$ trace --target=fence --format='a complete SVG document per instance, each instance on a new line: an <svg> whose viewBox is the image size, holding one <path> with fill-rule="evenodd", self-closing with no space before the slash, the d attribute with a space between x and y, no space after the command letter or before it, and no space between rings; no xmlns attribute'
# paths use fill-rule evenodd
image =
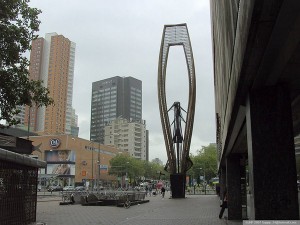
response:
<svg viewBox="0 0 300 225"><path fill-rule="evenodd" d="M202 187L190 187L186 190L186 194L191 195L213 195L217 194L215 189Z"/></svg>
<svg viewBox="0 0 300 225"><path fill-rule="evenodd" d="M0 212L1 224L8 225L19 225L28 224L36 221L37 188L38 168L20 164L9 161L0 160Z"/></svg>

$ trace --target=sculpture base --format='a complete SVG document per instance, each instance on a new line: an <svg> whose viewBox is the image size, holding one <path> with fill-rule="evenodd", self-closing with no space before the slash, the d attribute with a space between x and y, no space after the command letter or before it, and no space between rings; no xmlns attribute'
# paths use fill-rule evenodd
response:
<svg viewBox="0 0 300 225"><path fill-rule="evenodd" d="M185 189L186 183L185 174L171 174L170 177L171 184L172 198L185 198Z"/></svg>

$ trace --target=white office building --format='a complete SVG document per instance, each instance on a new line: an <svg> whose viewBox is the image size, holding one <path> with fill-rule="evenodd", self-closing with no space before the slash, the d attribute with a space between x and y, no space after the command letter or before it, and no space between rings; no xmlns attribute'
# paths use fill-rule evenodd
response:
<svg viewBox="0 0 300 225"><path fill-rule="evenodd" d="M149 161L148 146L148 132L146 129L146 125L145 120L128 121L127 119L122 118L118 118L115 120L111 121L105 126L104 130L105 134L104 139L104 144L114 146L124 151L128 152L130 156L138 159L145 160Z"/></svg>

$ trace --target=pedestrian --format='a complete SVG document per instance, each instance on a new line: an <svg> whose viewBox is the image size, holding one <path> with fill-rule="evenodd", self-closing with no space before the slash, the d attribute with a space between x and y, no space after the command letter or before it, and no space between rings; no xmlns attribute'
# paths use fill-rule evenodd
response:
<svg viewBox="0 0 300 225"><path fill-rule="evenodd" d="M164 187L162 187L161 190L162 197L163 199L165 195L165 191L166 191Z"/></svg>
<svg viewBox="0 0 300 225"><path fill-rule="evenodd" d="M218 184L216 184L216 193L219 197L220 195L220 185Z"/></svg>
<svg viewBox="0 0 300 225"><path fill-rule="evenodd" d="M146 197L148 194L148 185L146 185L145 187Z"/></svg>
<svg viewBox="0 0 300 225"><path fill-rule="evenodd" d="M223 214L226 208L228 207L227 202L228 201L227 194L227 190L225 190L223 198L222 204L220 205L221 209L219 216L219 218L220 220L223 216Z"/></svg>
<svg viewBox="0 0 300 225"><path fill-rule="evenodd" d="M70 198L71 202L71 204L74 204L75 202L74 198L74 194L72 193Z"/></svg>

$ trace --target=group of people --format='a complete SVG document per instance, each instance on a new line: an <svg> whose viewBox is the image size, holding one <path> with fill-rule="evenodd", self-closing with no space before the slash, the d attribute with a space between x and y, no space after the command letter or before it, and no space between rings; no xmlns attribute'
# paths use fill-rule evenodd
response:
<svg viewBox="0 0 300 225"><path fill-rule="evenodd" d="M166 189L163 185L160 189L157 189L157 187L154 192L151 186L148 187L147 185L145 188L146 195L147 197L149 193L149 196L156 195L159 191L160 190L160 192L163 199L165 196Z"/></svg>
<svg viewBox="0 0 300 225"><path fill-rule="evenodd" d="M152 194L152 187L150 186L148 187L147 185L145 188L146 196L148 196L148 192L150 197Z"/></svg>

